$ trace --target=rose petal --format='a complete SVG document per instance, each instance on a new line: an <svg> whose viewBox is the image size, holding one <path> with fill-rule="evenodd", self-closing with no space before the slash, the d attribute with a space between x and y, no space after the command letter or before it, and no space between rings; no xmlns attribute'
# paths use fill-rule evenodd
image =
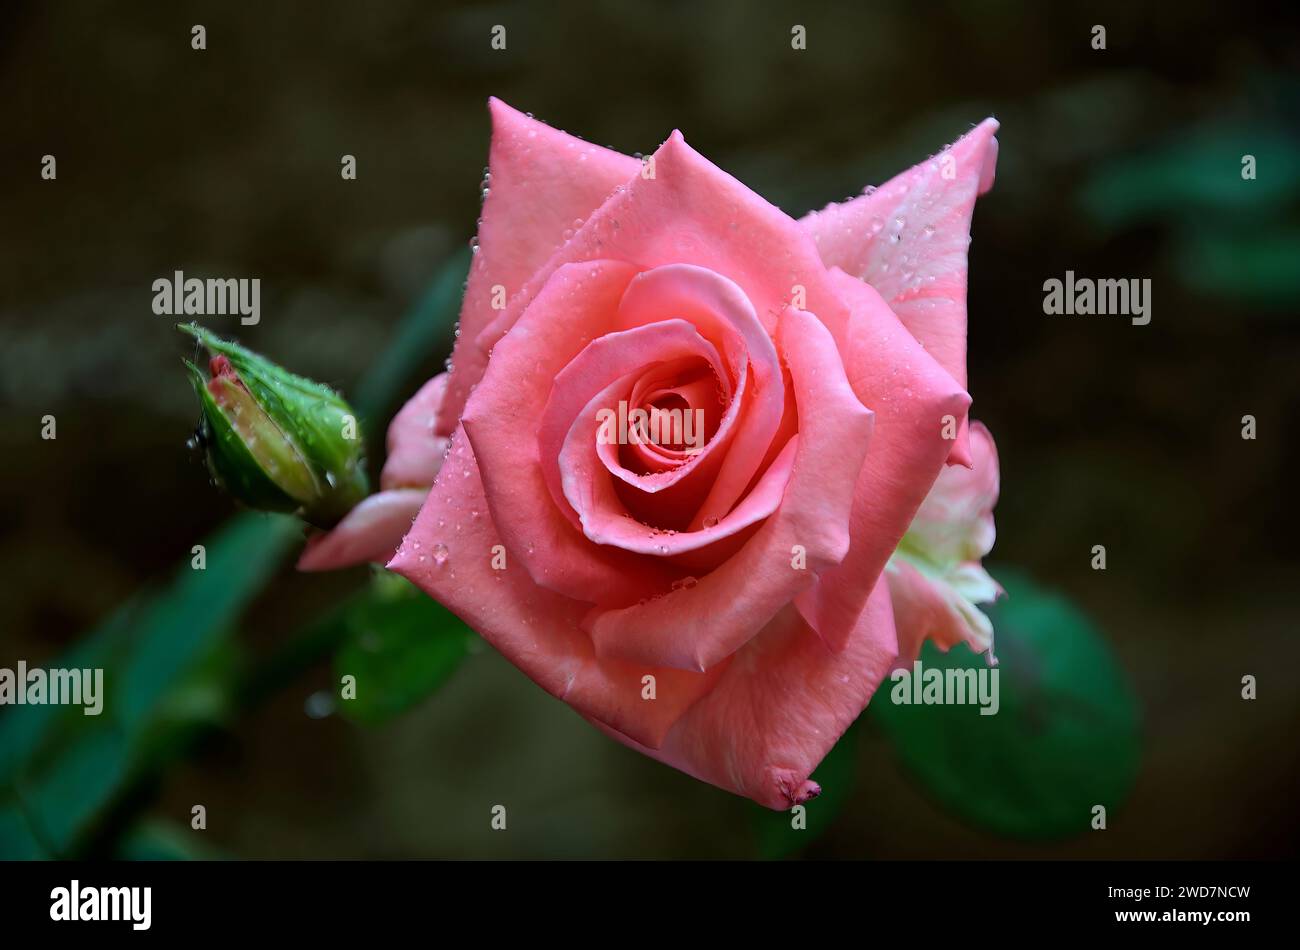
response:
<svg viewBox="0 0 1300 950"><path fill-rule="evenodd" d="M546 482L537 441L543 413L556 378L591 340L606 335L634 269L621 262L595 262L558 269L513 331L496 345L488 369L465 409L463 424L482 473L486 496L506 547L538 584L577 599L613 605L631 603L666 589L677 575L666 566L648 564L630 553L592 545L582 534L575 515L572 521L557 505ZM447 477L445 466L439 481Z"/></svg>
<svg viewBox="0 0 1300 950"><path fill-rule="evenodd" d="M667 402L680 412L679 419L668 418L667 424L671 434L676 435L675 426L681 425L682 445L674 445L665 440L644 442L638 440L625 448L643 473L663 471L676 468L689 461L703 449L703 445L715 434L721 419L720 407L729 406L731 397L729 373L720 377L709 367L696 366L688 359L662 365L639 376L626 403L630 407L647 407L652 414ZM616 467L622 472L628 472L617 461L617 451L601 454L613 473ZM689 435L686 430L689 423L691 428ZM704 420L697 426L695 420Z"/></svg>
<svg viewBox="0 0 1300 950"><path fill-rule="evenodd" d="M994 601L1003 591L978 561L991 550L995 537L993 511L999 492L999 468L995 444L987 428L977 420L970 425L972 468L948 467L943 470L918 511L887 571L903 656L909 663L918 653L923 640L930 637L943 651L960 642L967 642L974 652L990 649L994 632L990 620L975 604Z"/></svg>
<svg viewBox="0 0 1300 950"><path fill-rule="evenodd" d="M608 727L603 730L630 747L711 784L748 797L769 808L786 810L821 791L809 776L867 704L898 655L888 585L879 582L871 592L867 604L840 650L829 649L792 608L783 609L759 634L738 651L711 690L685 713L669 732L658 749L650 749Z"/></svg>
<svg viewBox="0 0 1300 950"><path fill-rule="evenodd" d="M479 334L498 314L492 307L500 286L509 300L565 240L565 232L574 229L576 222L589 216L614 189L636 175L641 165L630 157L584 142L522 114L495 98L488 100L493 126L489 165L489 193L483 204L477 252L473 261L460 316L460 333L453 354L447 395L439 411L437 433L450 435L472 388L482 378L489 352L475 342Z"/></svg>
<svg viewBox="0 0 1300 950"><path fill-rule="evenodd" d="M917 339L962 386L966 385L966 328L967 254L975 198L992 187L996 163L998 122L990 117L941 153L903 173L873 191L844 203L832 204L801 219L828 267L837 267L873 285ZM964 427L953 447L954 460L969 464Z"/></svg>
<svg viewBox="0 0 1300 950"><path fill-rule="evenodd" d="M832 281L851 308L852 318L844 359L848 376L859 398L877 414L871 448L859 475L850 522L851 547L840 565L820 574L811 588L796 601L808 622L834 648L845 641L865 605L867 593L880 574L944 464L951 443L943 438L946 415L962 421L970 401L968 394L919 345L870 286L836 269L831 271Z"/></svg>
<svg viewBox="0 0 1300 950"><path fill-rule="evenodd" d="M557 501L576 517L585 535L597 544L607 543L597 524L609 518L627 518L636 524L636 536L656 536L685 529L704 496L717 469L719 439L710 444L707 451L679 465L643 475L623 468L618 458L620 446L608 440L607 424L603 417L616 404L625 399L637 375L636 371L618 378L596 394L576 414L558 450L550 444L550 452L556 452L561 494ZM634 544L616 546L643 554L650 549Z"/></svg>
<svg viewBox="0 0 1300 950"><path fill-rule="evenodd" d="M993 628L988 616L975 606L975 602L988 602L996 599L1002 589L976 564L965 565L960 570L979 583L984 592L977 598L967 597L946 578L931 576L904 560L892 561L886 573L893 603L900 648L899 662L909 663L916 659L925 640L933 639L943 652L964 641L976 654L988 650L993 643Z"/></svg>
<svg viewBox="0 0 1300 950"><path fill-rule="evenodd" d="M537 586L511 552L502 571L491 567L502 541L490 516L476 461L463 429L456 432L443 473L389 568L411 580L463 619L541 687L585 715L601 720L649 747L657 747L673 723L712 685L725 668L699 674L595 657L591 642L578 626L586 605ZM642 699L646 675L654 676L655 699Z"/></svg>
<svg viewBox="0 0 1300 950"><path fill-rule="evenodd" d="M692 529L727 515L755 475L780 424L785 399L776 351L750 300L737 284L720 274L691 264L666 265L640 274L631 284L620 305L620 319L635 324L663 318L666 313L684 317L699 325L722 325L743 339L753 381L750 385L751 402L706 498L692 523Z"/></svg>
<svg viewBox="0 0 1300 950"><path fill-rule="evenodd" d="M432 378L403 406L390 423L387 434L387 457L381 476L381 486L384 490L411 487L427 488L432 484L440 467L449 442L446 436L437 435L435 429L437 416L446 392L448 374L442 373Z"/></svg>
<svg viewBox="0 0 1300 950"><path fill-rule="evenodd" d="M643 270L686 262L723 276L738 285L770 336L774 336L778 315L792 299L817 316L840 342L848 319L847 310L830 289L826 269L809 234L799 224L692 149L676 131L648 161L645 169L589 216L582 228L543 265L493 322L479 335L480 346L489 347L505 334L556 268L567 263L601 259L624 260Z"/></svg>
<svg viewBox="0 0 1300 950"><path fill-rule="evenodd" d="M997 452L991 433L982 423L975 421L970 426L972 468L948 468L941 472L907 530L907 542L922 556L933 563L946 566L965 561L978 561L991 550L996 536L993 513L998 498L1000 477Z"/></svg>
<svg viewBox="0 0 1300 950"><path fill-rule="evenodd" d="M615 398L612 394L624 380L619 380L595 396L577 415L559 454L564 498L578 515L585 535L593 542L651 556L674 557L689 552L698 552L734 535L757 523L775 511L784 493L793 464L797 436L790 439L784 451L764 470L760 479L739 504L721 519L691 530L663 531L631 513L615 489L607 464L593 449L598 439L598 409ZM693 560L697 570L706 559L701 557Z"/></svg>
<svg viewBox="0 0 1300 950"><path fill-rule="evenodd" d="M625 401L634 384L634 376L649 365L691 358L715 368L714 372L723 372L722 360L716 349L687 320L671 319L610 333L593 341L557 375L535 436L546 481L555 503L568 511L572 510L565 499L561 466L562 450L567 434L575 424L590 423L593 439L581 450L595 457L599 410L613 408L607 401ZM654 484L653 490L668 488L715 455L711 451L703 453L679 468L649 476L629 478L636 484ZM730 412L721 429L724 438L730 427ZM595 403L592 398L608 388L608 393Z"/></svg>
<svg viewBox="0 0 1300 950"><path fill-rule="evenodd" d="M296 567L302 571L328 571L368 562L384 563L389 559L411 526L426 497L424 489L402 489L380 492L366 498L355 507L329 532L315 534L309 539Z"/></svg>
<svg viewBox="0 0 1300 950"><path fill-rule="evenodd" d="M690 587L676 589L650 602L626 608L594 611L587 621L598 654L681 669L707 670L740 648L819 573L840 562L849 547L848 517L872 426L872 413L854 396L832 336L814 315L788 307L779 325L781 345L790 370L800 414L799 442L782 505L740 552ZM795 567L798 548L803 548L806 568Z"/></svg>

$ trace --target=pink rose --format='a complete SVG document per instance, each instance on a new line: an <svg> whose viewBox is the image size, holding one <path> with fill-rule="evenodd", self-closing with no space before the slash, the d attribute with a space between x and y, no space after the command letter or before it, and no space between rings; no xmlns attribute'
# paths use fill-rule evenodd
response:
<svg viewBox="0 0 1300 950"><path fill-rule="evenodd" d="M993 184L997 123L989 118L941 154L862 196L795 221L700 156L676 132L644 163L570 137L492 100L491 177L450 374L431 381L393 421L382 488L306 551L303 568L324 568L395 553L388 565L448 606L534 680L610 736L694 776L781 810L819 793L810 773L863 708L896 659L932 634L945 646L961 635L980 649L980 631L951 619L953 570L975 563L991 543L997 462L985 429L965 427L966 252L974 200ZM974 465L982 488L957 489L972 505L921 504L947 464ZM911 525L916 552L942 546L933 564L898 547ZM941 522L951 510L966 521L950 545ZM646 438L646 420L663 423L669 438ZM918 509L939 519L912 525Z"/></svg>

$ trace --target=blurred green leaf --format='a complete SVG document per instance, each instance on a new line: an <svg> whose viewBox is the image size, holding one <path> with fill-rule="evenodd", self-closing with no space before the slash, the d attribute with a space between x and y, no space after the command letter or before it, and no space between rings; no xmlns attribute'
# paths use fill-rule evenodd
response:
<svg viewBox="0 0 1300 950"><path fill-rule="evenodd" d="M107 686L114 716L126 729L136 728L142 719L157 710L167 691L212 649L223 633L227 632L291 546L301 538L301 528L293 518L247 514L235 518L216 533L206 544L207 570L191 570L189 565L182 567L173 586L152 601L139 619L133 646L117 676L119 682Z"/></svg>
<svg viewBox="0 0 1300 950"><path fill-rule="evenodd" d="M30 860L47 859L53 856L45 845L37 839L22 805L13 794L0 799L0 860Z"/></svg>
<svg viewBox="0 0 1300 950"><path fill-rule="evenodd" d="M1187 285L1197 290L1236 300L1244 299L1260 303L1295 303L1300 300L1300 230L1256 230L1248 234L1239 234L1224 230L1198 234L1180 243L1175 251L1178 270Z"/></svg>
<svg viewBox="0 0 1300 950"><path fill-rule="evenodd" d="M849 728L819 765L812 777L822 788L822 794L806 803L806 827L797 831L792 825L793 816L790 810L777 812L752 803L747 804L759 854L766 859L780 859L795 855L826 832L851 796L857 775L858 727L856 723Z"/></svg>
<svg viewBox="0 0 1300 950"><path fill-rule="evenodd" d="M70 735L67 743L47 766L35 774L21 779L16 791L25 803L30 823L58 856L65 856L78 838L124 786L134 765L128 737L110 721Z"/></svg>
<svg viewBox="0 0 1300 950"><path fill-rule="evenodd" d="M147 820L136 825L122 837L113 856L116 860L139 861L164 861L219 860L227 856L199 841L204 833L172 822L156 820Z"/></svg>
<svg viewBox="0 0 1300 950"><path fill-rule="evenodd" d="M349 719L369 725L379 724L407 710L435 691L453 674L469 651L478 643L477 637L454 615L404 579L392 574L377 575L371 595L353 604L347 615L350 638L335 658L336 683L346 674L356 678L356 698L340 700L340 711Z"/></svg>
<svg viewBox="0 0 1300 950"><path fill-rule="evenodd" d="M58 855L66 854L143 765L143 753L156 738L150 734L164 712L177 713L166 701L209 654L260 587L263 579L301 531L292 519L249 514L236 517L206 541L206 570L194 570L186 562L173 583L150 599L129 603L71 652L49 664L53 668L104 668L102 714L87 717L81 707L13 706L0 721L0 744L8 749L0 776L24 807L34 834Z"/></svg>
<svg viewBox="0 0 1300 950"><path fill-rule="evenodd" d="M1100 223L1110 229L1140 220L1160 218L1195 224L1214 224L1210 215L1244 213L1257 223L1261 214L1277 213L1300 193L1300 146L1293 133L1283 127L1263 124L1247 125L1223 122L1207 126L1152 151L1108 164L1095 173L1086 184L1081 195L1085 210ZM1256 179L1242 179L1242 156L1253 155L1256 160Z"/></svg>
<svg viewBox="0 0 1300 950"><path fill-rule="evenodd" d="M60 723L88 721L80 709L53 705L9 706L0 716L0 788L11 785L14 779L31 760ZM105 667L121 648L131 627L138 601L131 601L111 614L101 625L50 665L58 668L81 669Z"/></svg>
<svg viewBox="0 0 1300 950"><path fill-rule="evenodd" d="M892 684L888 679L874 696L870 709L908 769L940 803L972 823L1009 836L1030 839L1060 838L1089 829L1094 805L1104 805L1111 820L1131 788L1139 766L1138 704L1112 653L1086 616L1058 595L1043 591L1020 573L999 569L993 571L1010 596L989 610L995 629L995 654L999 657L999 713L983 717L977 705L895 705L891 700ZM986 662L962 645L943 655L928 642L920 655L924 667L940 669L981 667Z"/></svg>

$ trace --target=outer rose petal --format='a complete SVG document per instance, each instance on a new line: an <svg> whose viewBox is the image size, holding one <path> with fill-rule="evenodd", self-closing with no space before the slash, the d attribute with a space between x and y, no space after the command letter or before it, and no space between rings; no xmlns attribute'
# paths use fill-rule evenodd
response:
<svg viewBox="0 0 1300 950"><path fill-rule="evenodd" d="M827 266L840 268L874 286L917 339L962 386L966 385L966 322L967 254L975 198L992 187L997 156L996 119L988 118L942 153L903 173L868 194L806 215L800 222L814 238ZM953 460L969 464L964 429L953 447Z"/></svg>
<svg viewBox="0 0 1300 950"><path fill-rule="evenodd" d="M925 573L912 563L900 559L891 562L885 573L893 602L900 649L899 661L907 665L916 659L925 640L932 639L945 652L957 643L966 642L976 654L990 649L994 640L991 620L974 604L995 600L1001 589L978 564L963 565L950 574L935 576ZM955 585L959 577L965 579L964 590ZM969 593L972 588L980 593Z"/></svg>
<svg viewBox="0 0 1300 950"><path fill-rule="evenodd" d="M996 536L993 513L999 494L1000 474L996 447L990 431L981 422L973 421L970 426L972 465L970 469L948 469L941 472L908 529L904 544L936 564L951 564L963 561L978 561L991 550Z"/></svg>
<svg viewBox="0 0 1300 950"><path fill-rule="evenodd" d="M578 627L587 605L539 587L511 555L504 570L493 569L494 548L502 543L491 518L470 443L462 429L455 434L445 467L412 529L388 567L409 579L454 612L543 688L586 716L599 720L653 748L686 709L710 688L726 666L704 673L693 673L597 658L589 638ZM649 674L656 677L656 697L653 702L642 699L642 677Z"/></svg>
<svg viewBox="0 0 1300 950"><path fill-rule="evenodd" d="M891 561L887 573L894 604L902 659L913 660L927 636L945 650L960 642L966 642L978 653L991 647L993 631L987 616L974 605L995 600L1002 590L980 565L979 560L991 550L995 536L992 512L1000 489L998 459L991 434L980 422L971 423L972 469L949 467L940 474Z"/></svg>
<svg viewBox="0 0 1300 950"><path fill-rule="evenodd" d="M410 487L428 488L433 483L449 443L448 437L435 434L436 419L447 389L448 374L444 373L432 378L407 402L390 423L387 434L387 457L381 476L381 487L386 490Z"/></svg>
<svg viewBox="0 0 1300 950"><path fill-rule="evenodd" d="M589 216L615 188L637 174L641 164L630 157L590 144L519 113L496 98L489 99L493 127L489 166L489 193L483 205L477 252L472 265L460 317L461 333L455 346L447 396L438 415L437 433L450 436L472 388L482 376L489 355L475 341L497 314L492 308L494 286L504 287L508 299L513 298L538 268L565 242L564 231L574 229L576 222Z"/></svg>
<svg viewBox="0 0 1300 950"><path fill-rule="evenodd" d="M859 476L850 523L851 548L841 564L820 576L811 590L800 596L798 605L805 618L832 647L842 642L854 626L870 591L944 464L951 444L943 438L945 415L964 420L970 397L915 341L871 287L835 269L830 276L853 313L846 346L841 347L849 380L861 401L876 412L876 425L871 447Z"/></svg>
<svg viewBox="0 0 1300 950"><path fill-rule="evenodd" d="M879 583L871 593L866 607L840 650L832 650L810 630L793 608L785 608L736 655L711 690L672 727L659 749L649 749L607 728L608 733L631 747L702 780L750 798L770 808L782 810L816 796L821 789L808 777L862 710L890 668L898 652L887 584Z"/></svg>
<svg viewBox="0 0 1300 950"><path fill-rule="evenodd" d="M675 131L652 157L654 164L612 195L548 261L479 337L480 347L489 348L506 333L555 269L566 263L606 259L626 261L641 269L684 263L720 273L741 287L769 334L774 335L777 317L796 295L804 297L803 309L816 314L840 343L848 318L847 310L829 286L827 271L810 236L791 218L704 158Z"/></svg>
<svg viewBox="0 0 1300 950"><path fill-rule="evenodd" d="M383 563L389 559L411 526L426 497L424 489L404 489L381 492L368 497L355 507L329 532L310 537L296 567L302 571L324 571L338 569L365 562Z"/></svg>

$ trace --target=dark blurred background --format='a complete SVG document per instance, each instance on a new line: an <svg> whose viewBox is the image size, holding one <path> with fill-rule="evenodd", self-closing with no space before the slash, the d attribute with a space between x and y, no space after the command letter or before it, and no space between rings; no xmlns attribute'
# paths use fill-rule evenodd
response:
<svg viewBox="0 0 1300 950"><path fill-rule="evenodd" d="M1294 453L1300 340L1300 47L1283 5L931 3L766 4L690 2L571 4L7 2L0 9L0 452L0 665L50 663L135 592L164 585L195 544L234 512L185 445L197 412L179 361L193 350L151 307L151 281L174 272L262 278L262 324L217 317L205 322L300 372L352 391L437 274L472 238L489 140L489 94L598 144L649 153L676 127L704 154L794 216L859 191L926 157L990 113L1002 121L997 185L976 207L970 273L970 390L1000 449L1004 482L992 568L1013 563L1087 612L1113 648L1141 706L1141 764L1130 798L1104 831L1033 844L999 836L955 818L917 787L870 722L856 730L856 784L831 826L802 852L823 857L1262 857L1295 853L1300 708ZM333 682L328 657L285 681L267 700L226 718L108 810L91 845L105 849L138 822L199 852L254 857L743 857L755 854L750 813L733 798L616 746L486 648L473 653L438 692L381 726L361 726L309 701ZM272 655L294 629L367 575L298 576L288 558L239 622L239 650ZM1070 269L1080 276L1152 279L1153 321L1043 315L1043 282ZM382 420L447 357L447 333L385 407ZM484 815L492 801L512 804L510 834L492 834ZM189 832L192 803L208 807L207 833ZM40 180L41 155L57 156L57 181ZM341 155L357 156L357 181L340 180ZM1259 699L1240 699L1242 675L1258 676ZM1107 546L1107 571L1089 569L1092 545ZM39 439L44 414L57 416L58 440ZM489 48L492 25L507 26L507 50ZM191 25L206 25L207 50L191 50ZM807 27L807 50L791 50L791 25ZM1256 155L1258 179L1241 180L1242 155ZM1241 439L1242 415L1257 417L1258 439ZM1092 49L1092 25L1106 26L1107 49ZM380 463L383 424L369 432Z"/></svg>

